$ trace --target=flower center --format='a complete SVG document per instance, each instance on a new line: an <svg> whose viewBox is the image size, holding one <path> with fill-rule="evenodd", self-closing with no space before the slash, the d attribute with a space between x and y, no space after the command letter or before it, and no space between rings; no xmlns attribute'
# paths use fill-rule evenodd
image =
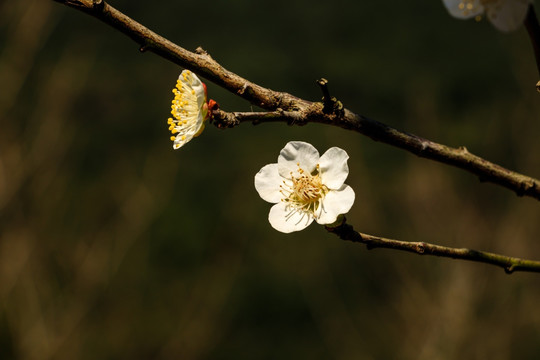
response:
<svg viewBox="0 0 540 360"><path fill-rule="evenodd" d="M284 181L282 186L280 186L284 198L282 199L292 210L291 214L298 211L310 214L316 218L319 217L323 210L322 205L322 201L329 189L322 183L320 176L319 165L317 164L315 172L312 174L306 172L297 163L298 169L296 177L291 171L291 179L287 181Z"/></svg>

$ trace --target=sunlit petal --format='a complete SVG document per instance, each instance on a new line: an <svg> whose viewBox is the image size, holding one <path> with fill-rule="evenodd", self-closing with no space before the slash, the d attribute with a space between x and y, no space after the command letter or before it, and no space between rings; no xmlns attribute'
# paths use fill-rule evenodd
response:
<svg viewBox="0 0 540 360"><path fill-rule="evenodd" d="M268 219L272 227L277 230L284 233L289 233L302 230L309 226L313 222L313 218L310 214L292 210L285 204L285 203L281 202L274 205L270 210Z"/></svg>
<svg viewBox="0 0 540 360"><path fill-rule="evenodd" d="M310 173L315 170L319 157L319 153L315 147L309 143L298 141L291 141L282 149L278 158L279 172L282 177L290 177L290 173L296 173L298 169L298 163L304 171Z"/></svg>
<svg viewBox="0 0 540 360"><path fill-rule="evenodd" d="M330 224L334 223L339 215L347 213L351 208L354 202L355 198L355 194L352 188L347 185L343 185L341 189L329 192L326 196L323 201L323 206L322 211L320 215L316 220L319 224Z"/></svg>
<svg viewBox="0 0 540 360"><path fill-rule="evenodd" d="M272 203L276 203L280 202L283 196L280 191L280 186L283 182L284 178L279 175L278 168L278 164L269 164L263 167L255 176L255 187L261 198L266 201Z"/></svg>
<svg viewBox="0 0 540 360"><path fill-rule="evenodd" d="M321 157L319 161L322 182L330 189L339 189L344 184L349 172L347 161L349 158L348 154L344 150L337 147L332 147L325 152Z"/></svg>

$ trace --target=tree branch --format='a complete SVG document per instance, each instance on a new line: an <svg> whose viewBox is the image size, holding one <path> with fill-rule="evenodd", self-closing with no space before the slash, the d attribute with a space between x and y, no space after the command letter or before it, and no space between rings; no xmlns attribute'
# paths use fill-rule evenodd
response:
<svg viewBox="0 0 540 360"><path fill-rule="evenodd" d="M325 226L326 230L337 235L340 239L365 244L368 250L379 248L386 248L410 252L422 255L428 255L458 259L484 263L502 267L506 273L510 274L516 271L533 272L540 272L540 261L528 260L464 248L456 248L448 247L422 242L410 242L384 238L358 232L350 225L348 225L344 216L340 225L334 226Z"/></svg>
<svg viewBox="0 0 540 360"><path fill-rule="evenodd" d="M286 93L273 91L262 87L247 80L225 69L202 49L198 48L195 52L191 52L173 43L167 39L157 34L114 8L102 0L52 0L81 11L98 19L118 30L126 35L138 44L141 52L152 52L181 66L191 70L218 85L238 95L251 103L266 109L273 110L278 108L291 109L310 103Z"/></svg>
<svg viewBox="0 0 540 360"><path fill-rule="evenodd" d="M520 196L530 196L540 201L540 181L536 179L509 170L470 153L465 147L453 148L407 133L400 131L382 123L354 113L346 109L332 112L326 111L323 103L304 100L287 93L274 91L255 84L225 69L199 47L195 53L184 49L153 32L120 12L101 0L53 0L82 11L99 19L125 34L139 44L141 51L150 51L194 72L247 100L253 104L270 111L269 113L227 113L217 110L213 112L216 125L223 128L235 126L244 121L258 122L279 121L301 125L311 122L337 126L342 128L356 131L373 139L408 151L418 156L454 166L473 173L482 181L494 183L510 189ZM319 84L324 88L326 84Z"/></svg>

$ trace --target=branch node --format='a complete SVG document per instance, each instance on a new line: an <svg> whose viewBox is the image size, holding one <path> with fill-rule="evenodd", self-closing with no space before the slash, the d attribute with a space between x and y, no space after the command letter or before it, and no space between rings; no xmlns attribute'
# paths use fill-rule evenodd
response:
<svg viewBox="0 0 540 360"><path fill-rule="evenodd" d="M239 118L232 113L225 112L218 109L219 108L214 108L211 113L212 115L212 121L215 126L220 129L232 128L240 124Z"/></svg>
<svg viewBox="0 0 540 360"><path fill-rule="evenodd" d="M209 52L204 49L200 46L195 49L195 53L196 53L214 61Z"/></svg>
<svg viewBox="0 0 540 360"><path fill-rule="evenodd" d="M282 104L283 100L283 94L281 93L276 94L278 95L273 95L274 102L277 109L279 111L283 112L283 110L279 108Z"/></svg>
<svg viewBox="0 0 540 360"><path fill-rule="evenodd" d="M429 146L428 141L427 141L423 139L420 140L421 148L421 152L425 152L427 150Z"/></svg>
<svg viewBox="0 0 540 360"><path fill-rule="evenodd" d="M535 188L535 183L533 182L522 181L519 185L519 188L515 191L517 196L520 197L524 196L526 194Z"/></svg>
<svg viewBox="0 0 540 360"><path fill-rule="evenodd" d="M198 54L204 55L208 55L208 53L200 46L196 48L195 51Z"/></svg>
<svg viewBox="0 0 540 360"><path fill-rule="evenodd" d="M288 126L292 126L296 124L300 125L304 125L300 122L297 122L297 117L295 116L291 116L287 117L287 124ZM282 114L284 113L283 109L279 108L276 110Z"/></svg>
<svg viewBox="0 0 540 360"><path fill-rule="evenodd" d="M323 92L323 99L322 97L323 105L323 113L328 115L333 114L338 115L336 116L342 117L344 113L344 106L336 97L332 97L329 92L328 85L328 81L324 78L320 78L322 79L317 80L317 84L321 87L321 91Z"/></svg>
<svg viewBox="0 0 540 360"><path fill-rule="evenodd" d="M246 93L247 92L248 94L252 92L251 86L246 82L245 82L242 87L237 92L238 95L242 95Z"/></svg>
<svg viewBox="0 0 540 360"><path fill-rule="evenodd" d="M425 243L421 242L421 243L416 244L416 252L421 255L425 253L425 245L426 247Z"/></svg>
<svg viewBox="0 0 540 360"><path fill-rule="evenodd" d="M514 265L516 264L512 264L504 268L505 273L508 274L512 274L514 271L516 266Z"/></svg>

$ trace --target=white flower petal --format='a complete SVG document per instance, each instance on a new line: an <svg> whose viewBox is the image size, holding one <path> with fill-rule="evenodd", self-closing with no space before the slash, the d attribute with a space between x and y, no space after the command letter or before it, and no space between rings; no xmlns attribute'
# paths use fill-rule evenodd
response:
<svg viewBox="0 0 540 360"><path fill-rule="evenodd" d="M176 149L180 148L195 137L199 135L204 127L204 124L202 114L199 113L194 117L186 119L186 124L181 125L175 127L176 135L173 141L173 148Z"/></svg>
<svg viewBox="0 0 540 360"><path fill-rule="evenodd" d="M175 88L173 92L175 96L172 102L171 109L171 113L172 117L168 119L169 130L171 131L174 149L180 148L203 131L207 112L205 86L195 74L188 70L183 70L179 77Z"/></svg>
<svg viewBox="0 0 540 360"><path fill-rule="evenodd" d="M198 104L198 107L201 108L206 101L206 93L205 88L201 80L193 73L188 71L189 70L184 70L180 76L179 80L184 72L188 72L188 76L187 78L189 82L190 86L195 92Z"/></svg>
<svg viewBox="0 0 540 360"><path fill-rule="evenodd" d="M355 197L355 193L351 187L347 185L343 185L341 189L328 192L325 197L323 201L323 207L321 215L315 220L320 224L330 224L334 223L337 219L338 215L347 213L353 205Z"/></svg>
<svg viewBox="0 0 540 360"><path fill-rule="evenodd" d="M495 27L502 32L509 32L517 29L523 24L527 13L530 2L526 0L500 0L493 3L488 3L485 5L488 18Z"/></svg>
<svg viewBox="0 0 540 360"><path fill-rule="evenodd" d="M276 203L280 202L283 196L280 192L280 186L284 179L279 175L278 168L278 164L274 163L275 164L269 164L263 167L255 176L254 184L257 191L262 199L268 202L272 203Z"/></svg>
<svg viewBox="0 0 540 360"><path fill-rule="evenodd" d="M454 17L461 19L467 19L472 18L483 13L484 11L484 7L482 4L481 0L442 0L449 13Z"/></svg>
<svg viewBox="0 0 540 360"><path fill-rule="evenodd" d="M310 144L304 142L294 141L288 143L281 151L277 164L270 164L263 167L255 176L255 187L261 197L268 202L276 203L270 210L268 218L270 223L276 230L286 233L303 230L315 220L321 224L330 224L335 222L340 214L348 213L354 201L355 195L353 189L343 183L348 175L348 168L347 161L349 157L345 151L336 147L331 148L321 157L316 149Z"/></svg>
<svg viewBox="0 0 540 360"><path fill-rule="evenodd" d="M337 147L333 147L329 149L321 156L319 161L321 178L324 185L325 185L330 189L339 189L344 184L349 172L347 161L349 158L348 154L344 150Z"/></svg>
<svg viewBox="0 0 540 360"><path fill-rule="evenodd" d="M291 141L282 149L278 158L279 171L280 175L286 178L290 178L290 172L297 174L298 164L305 171L309 173L314 171L319 160L319 153L315 147L309 143L298 141Z"/></svg>
<svg viewBox="0 0 540 360"><path fill-rule="evenodd" d="M284 233L289 233L302 230L309 226L313 222L313 218L310 214L299 212L291 211L285 203L281 202L274 205L270 210L268 219L272 227L277 230Z"/></svg>

